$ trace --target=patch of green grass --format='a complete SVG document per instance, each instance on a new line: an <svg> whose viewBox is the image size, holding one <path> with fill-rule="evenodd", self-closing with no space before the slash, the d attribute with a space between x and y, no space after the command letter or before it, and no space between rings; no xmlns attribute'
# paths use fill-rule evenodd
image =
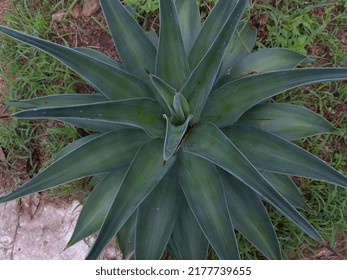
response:
<svg viewBox="0 0 347 280"><path fill-rule="evenodd" d="M346 48L343 38L347 25L346 19L347 15L346 1L340 1L327 5L321 5L321 1L304 2L295 0L291 1L279 1L272 5L268 3L259 5L255 0L250 17L259 30L257 48L282 47L292 49L304 54L312 56L316 59L315 66L336 67L347 67ZM307 87L282 94L276 98L276 102L285 102L306 107L324 116L336 126L340 131L339 135L333 134L315 136L296 142L315 155L323 159L336 169L343 173L347 172L346 162L347 154L347 83L331 83ZM316 212L303 213L309 221L332 247L336 246L337 235L342 234L346 235L347 229L347 192L341 188L319 182L308 180L300 180L299 185L307 200L308 206ZM318 244L310 239L276 211L270 208L269 212L275 228L278 234L284 257L289 258L295 256L299 258L304 258L303 247L314 252ZM257 255L246 246L244 253L251 258Z"/></svg>
<svg viewBox="0 0 347 280"><path fill-rule="evenodd" d="M1 93L3 101L29 99L41 96L75 92L77 84L81 82L69 69L56 60L41 52L22 44L17 44L12 40L1 37L0 50L0 61L1 69L0 73L7 86L6 91ZM0 145L6 153L7 161L12 170L20 169L23 173L27 172L30 177L34 176L42 166L38 161L38 156L45 160L49 158L69 142L76 138L76 133L74 128L53 122L45 122L27 121L11 119L10 123L2 120L0 128ZM63 1L11 1L11 7L12 13L6 15L2 22L11 27L45 39L60 40L53 28L52 14L57 10L68 8ZM23 183L20 178L24 176L15 172L11 176L19 176L15 180L19 185Z"/></svg>

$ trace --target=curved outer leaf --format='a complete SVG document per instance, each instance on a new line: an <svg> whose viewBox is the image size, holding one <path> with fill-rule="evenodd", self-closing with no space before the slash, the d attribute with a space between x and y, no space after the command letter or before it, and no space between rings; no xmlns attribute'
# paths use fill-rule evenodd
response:
<svg viewBox="0 0 347 280"><path fill-rule="evenodd" d="M86 121L91 120L101 122L122 124L143 129L151 136L156 137L156 136L163 137L165 129L160 110L158 110L158 103L151 99L145 98L139 98L137 99L131 99L116 101L111 101L84 105L70 106L50 108L32 109L20 112L12 115L17 118L32 119L48 119L50 118L69 121L69 118Z"/></svg>
<svg viewBox="0 0 347 280"><path fill-rule="evenodd" d="M143 30L126 8L117 0L101 0L100 3L118 52L122 61L123 66L127 71L140 78L147 79L145 69L147 69L154 73L156 56L156 49Z"/></svg>
<svg viewBox="0 0 347 280"><path fill-rule="evenodd" d="M234 64L227 75L227 79L231 81L235 79L235 77L245 76L273 71L289 69L296 67L299 64L305 61L308 62L312 62L314 61L309 59L309 58L289 49L277 48L270 48L257 51L248 55L241 60L238 61L238 63Z"/></svg>
<svg viewBox="0 0 347 280"><path fill-rule="evenodd" d="M192 70L199 64L208 51L227 21L230 19L230 16L234 9L238 1L236 0L219 0L205 21L202 27L200 32L197 37L189 55L189 64Z"/></svg>
<svg viewBox="0 0 347 280"><path fill-rule="evenodd" d="M225 23L222 29L204 57L201 62L195 69L182 89L181 92L186 98L190 106L191 112L194 117L194 122L197 123L200 117L200 114L204 106L212 88L219 71L226 49L231 38L234 33L247 5L248 1L246 0L240 0L236 5L235 9L232 12ZM220 0L217 5L224 1Z"/></svg>
<svg viewBox="0 0 347 280"><path fill-rule="evenodd" d="M66 146L62 149L59 152L56 156L55 155L54 161L56 161L64 157L78 148L82 146L92 140L100 136L102 134L99 134L95 133L79 139Z"/></svg>
<svg viewBox="0 0 347 280"><path fill-rule="evenodd" d="M188 153L182 153L180 159L180 168L179 181L186 198L191 209L205 235L220 259L239 259L239 254L233 225L229 213L221 180L216 168L212 163Z"/></svg>
<svg viewBox="0 0 347 280"><path fill-rule="evenodd" d="M318 83L343 80L347 80L347 68L316 68L312 69L298 69L286 70L246 77L226 84L216 90L209 99L202 113L201 119L213 122L220 127L231 125L237 121L243 113L255 105L276 95L282 92L301 86Z"/></svg>
<svg viewBox="0 0 347 280"><path fill-rule="evenodd" d="M135 236L136 226L137 216L137 212L135 209L135 211L125 223L119 231L117 235L117 237L118 243L124 259L134 259L135 249Z"/></svg>
<svg viewBox="0 0 347 280"><path fill-rule="evenodd" d="M98 231L100 229L105 218L119 189L120 185L127 169L124 168L117 170L111 172L107 175L97 184L93 190L89 195L81 211L76 224L73 234L68 243L68 247L73 245Z"/></svg>
<svg viewBox="0 0 347 280"><path fill-rule="evenodd" d="M285 175L273 173L271 172L261 171L263 172L260 172L263 176L281 195L291 204L296 208L307 209L308 209L308 207L298 187L290 177Z"/></svg>
<svg viewBox="0 0 347 280"><path fill-rule="evenodd" d="M104 134L80 146L62 158L58 160L51 165L17 190L5 196L0 198L0 203L7 202L31 194L63 184L76 179L88 176L104 173L124 167L128 165L139 147L143 142L148 140L148 136L140 130L130 129L123 129L125 130L116 131Z"/></svg>
<svg viewBox="0 0 347 280"><path fill-rule="evenodd" d="M229 138L254 165L259 169L267 171L314 179L327 182L347 188L347 178L318 158L301 148L282 138L258 129L236 126L232 128L225 129L224 132Z"/></svg>
<svg viewBox="0 0 347 280"><path fill-rule="evenodd" d="M166 115L165 114L166 124L166 132L165 137L163 154L164 160L165 161L169 160L177 151L178 148L184 136L187 131L189 124L192 118L192 115L189 115L185 123L179 126L176 126L172 124Z"/></svg>
<svg viewBox="0 0 347 280"><path fill-rule="evenodd" d="M243 235L269 259L281 259L281 252L275 231L270 220L267 212L263 204L256 193L234 177L224 171L220 170L220 171L230 215L236 229Z"/></svg>
<svg viewBox="0 0 347 280"><path fill-rule="evenodd" d="M107 101L107 98L102 95L96 94L61 94L57 95L54 95L36 98L28 100L18 101L14 101L6 102L6 105L14 107L20 109L30 109L44 107L54 107L72 105L77 105L94 103Z"/></svg>
<svg viewBox="0 0 347 280"><path fill-rule="evenodd" d="M165 250L175 225L179 208L177 208L180 190L178 180L175 168L172 168L142 203L139 207L137 219L135 248L135 259L142 260L153 260L160 259Z"/></svg>
<svg viewBox="0 0 347 280"><path fill-rule="evenodd" d="M230 68L235 65L246 56L251 53L254 47L256 39L257 33L256 29L251 29L250 24L246 23L241 29L237 30L230 42L223 60L222 66L217 79L227 74Z"/></svg>
<svg viewBox="0 0 347 280"><path fill-rule="evenodd" d="M91 57L92 58L103 62L113 67L117 68L121 70L125 70L124 69L123 65L112 58L108 56L101 52L94 50L95 49L76 47L78 48L72 48L76 51Z"/></svg>
<svg viewBox="0 0 347 280"><path fill-rule="evenodd" d="M147 33L146 31L146 34L149 39L155 48L156 49L158 48L159 42L159 38L157 34L155 29L151 28Z"/></svg>
<svg viewBox="0 0 347 280"><path fill-rule="evenodd" d="M332 133L338 131L332 124L319 115L305 108L288 104L274 103L268 103L266 104L258 105L246 112L236 123L245 126L258 128L275 134L288 140L293 140L328 132Z"/></svg>
<svg viewBox="0 0 347 280"><path fill-rule="evenodd" d="M201 29L201 20L199 8L195 0L176 0L176 5L179 22L186 54L189 55L191 49Z"/></svg>
<svg viewBox="0 0 347 280"><path fill-rule="evenodd" d="M96 240L87 257L87 259L97 259L110 241L117 233L132 214L166 174L174 162L174 159L163 165L162 154L162 148L163 142L160 140L152 140L142 146L132 162L126 174L119 190L109 212L106 217Z"/></svg>
<svg viewBox="0 0 347 280"><path fill-rule="evenodd" d="M57 120L64 123L77 127L95 132L99 132L104 133L116 130L124 129L125 128L129 128L129 126L124 125L112 122L101 122L97 120L84 119L72 118L58 118Z"/></svg>
<svg viewBox="0 0 347 280"><path fill-rule="evenodd" d="M160 0L160 29L159 42L156 63L156 75L160 77L169 84L177 89L182 87L186 81L190 73L187 57L185 53L181 31L179 24L174 0Z"/></svg>
<svg viewBox="0 0 347 280"><path fill-rule="evenodd" d="M314 239L321 242L323 241L321 237L318 233L304 218L296 209L275 190L255 168L249 161L224 134L214 125L210 123L206 123L194 128L183 146L183 150L209 160L223 169L235 177L253 190L267 200L289 219L292 221L307 234Z"/></svg>
<svg viewBox="0 0 347 280"><path fill-rule="evenodd" d="M137 97L151 96L151 92L147 86L142 81L126 72L94 58L73 49L69 48L47 41L4 27L0 27L0 31L16 40L20 41L43 51L47 53L63 63L77 73L101 93L109 99L114 100Z"/></svg>
<svg viewBox="0 0 347 280"><path fill-rule="evenodd" d="M181 190L181 200L179 204L179 211L177 220L175 226L173 230L172 236L168 247L171 254L175 259L184 260L205 260L207 257L209 244L206 238L194 216Z"/></svg>

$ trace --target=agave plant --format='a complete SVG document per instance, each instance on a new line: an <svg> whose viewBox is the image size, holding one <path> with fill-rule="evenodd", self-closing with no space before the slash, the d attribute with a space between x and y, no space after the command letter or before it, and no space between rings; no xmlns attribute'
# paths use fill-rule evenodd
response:
<svg viewBox="0 0 347 280"><path fill-rule="evenodd" d="M50 54L76 72L95 88L96 94L64 94L8 103L22 110L12 116L21 119L53 119L95 132L74 142L62 150L51 165L17 190L0 198L2 203L51 188L82 177L96 176L98 182L85 203L68 246L74 244L97 232L97 238L86 259L97 259L115 235L124 255L138 259L160 259L165 251L175 259L205 259L212 248L220 259L239 259L239 252L235 234L235 229L246 238L268 259L281 259L281 253L276 235L263 202L270 204L316 241L324 243L323 239L297 209L307 207L290 175L320 180L347 188L347 178L321 160L290 141L319 133L333 133L337 131L328 121L307 109L287 104L278 104L267 101L278 94L296 87L322 82L347 80L347 68L293 68L311 61L306 57L287 49L268 49L252 52L257 32L241 21L248 0L219 0L203 24L195 0L160 0L160 32L144 31L126 7L117 0L101 0L101 5L121 60L121 64L94 49L70 48L36 38L5 27L0 28L2 33Z"/></svg>

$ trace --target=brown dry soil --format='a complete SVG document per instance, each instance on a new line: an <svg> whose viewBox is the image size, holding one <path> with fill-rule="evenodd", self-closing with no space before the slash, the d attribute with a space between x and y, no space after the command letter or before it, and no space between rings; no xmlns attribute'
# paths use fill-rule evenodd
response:
<svg viewBox="0 0 347 280"><path fill-rule="evenodd" d="M90 2L89 10L85 10L77 4L73 7L68 16L68 20L61 24L61 20L65 15L64 11L58 11L51 16L54 20L53 28L57 34L63 35L71 47L85 47L94 49L102 52L110 56L119 61L119 57L115 51L114 44L108 33L89 16L92 16L105 25L105 21L99 6L95 5L96 0L85 0L85 2ZM26 182L29 178L27 170L27 162L17 165L13 171L6 162L6 156L0 145L0 190L11 189L16 185L13 178L19 178L21 183ZM347 251L344 236L340 236L336 244L332 245L338 253L334 253L326 247L319 247L309 250L303 246L301 247L306 259L330 259L347 259ZM50 205L51 201L47 201L38 195L20 201L13 214L19 222L21 215L28 216L32 219L37 215L41 214L43 205ZM265 28L268 18L265 16L261 17L252 17L251 22L253 27L259 30L259 39L265 43L267 33ZM6 109L1 103L3 97L2 93L6 93L6 85L0 76L0 116L7 115ZM323 53L327 53L326 47L318 44L307 50L309 55L314 55L318 56ZM10 0L0 0L0 24L3 14L11 12L8 4ZM65 199L63 199L53 202L56 209L63 208L67 208L71 211L68 204L72 204ZM6 258L16 258L15 246L12 244ZM94 91L88 86L82 84L78 88L79 92L89 92ZM154 17L149 20L148 25L152 24L157 30L158 24L158 18ZM341 41L346 43L347 31L341 34ZM346 106L336 109L342 114L346 112ZM112 251L106 258L109 259L117 258ZM326 116L331 122L337 115L331 116L328 113ZM42 157L41 161L44 162L46 156L42 152ZM294 253L290 258L297 259L297 257ZM73 221L69 221L72 226ZM269 1L270 4L275 1ZM0 121L9 121L3 119ZM18 248L20 249L25 250L25 248ZM72 255L71 257L77 257Z"/></svg>

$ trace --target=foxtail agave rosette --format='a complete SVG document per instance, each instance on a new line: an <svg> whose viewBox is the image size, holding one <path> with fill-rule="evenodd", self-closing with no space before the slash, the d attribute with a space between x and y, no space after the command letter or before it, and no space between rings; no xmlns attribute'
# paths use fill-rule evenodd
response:
<svg viewBox="0 0 347 280"><path fill-rule="evenodd" d="M337 132L335 128L320 116L306 109L288 104L267 103L270 98L293 88L323 82L347 80L347 68L304 68L294 69L297 65L307 63L310 59L288 49L268 49L252 52L257 34L249 25L240 22L247 5L247 0L219 0L203 24L195 0L160 0L160 30L158 35L152 30L146 33L119 0L100 0L101 5L122 63L117 62L97 51L83 48L69 48L4 27L0 27L2 33L45 52L56 58L76 72L95 88L96 94L71 94L43 97L25 101L9 102L10 105L23 110L12 116L21 119L53 119L95 132L74 142L61 151L52 164L16 191L0 198L2 203L51 188L79 178L97 175L100 179L85 203L68 247L97 232L98 236L86 259L97 259L115 235L123 253L138 259L159 259L166 250L175 259L207 259L208 248L212 248L220 259L239 259L235 229L243 235L269 259L281 259L281 253L276 235L263 202L269 203L314 240L324 242L319 234L297 209L307 207L290 175L320 180L347 188L347 178L316 157L295 145L290 141L316 134Z"/></svg>

